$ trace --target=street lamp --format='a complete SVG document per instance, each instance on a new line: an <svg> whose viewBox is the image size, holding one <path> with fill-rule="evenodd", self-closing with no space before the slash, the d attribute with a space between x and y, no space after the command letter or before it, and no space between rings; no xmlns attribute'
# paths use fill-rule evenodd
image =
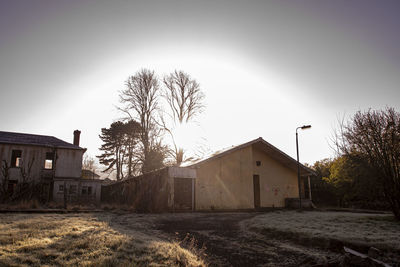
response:
<svg viewBox="0 0 400 267"><path fill-rule="evenodd" d="M311 125L304 125L300 127L297 127L296 130L296 144L297 158L297 162L298 180L299 198L299 205L300 209L302 208L301 191L301 186L300 169L299 155L298 140L298 129L302 129L303 130L311 128Z"/></svg>

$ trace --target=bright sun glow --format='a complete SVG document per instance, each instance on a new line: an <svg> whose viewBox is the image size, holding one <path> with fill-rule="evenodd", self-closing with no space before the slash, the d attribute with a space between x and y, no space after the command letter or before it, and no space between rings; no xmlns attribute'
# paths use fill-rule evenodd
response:
<svg viewBox="0 0 400 267"><path fill-rule="evenodd" d="M193 123L184 123L182 124L178 124L172 131L174 138L176 144L178 148L183 148L184 151L188 153L186 156L196 149L196 145L201 137L201 134L197 125Z"/></svg>
<svg viewBox="0 0 400 267"><path fill-rule="evenodd" d="M227 48L217 50L202 46L185 44L180 47L148 47L131 51L107 61L107 65L100 66L77 83L84 88L92 88L83 92L82 97L74 102L78 110L84 106L86 115L97 119L89 120L85 117L76 119L71 127L79 127L85 131L82 137L82 144L89 149L89 153L93 155L99 155L100 140L91 137L98 135L101 128L109 126L112 122L123 117L114 106L119 106L118 91L123 89L125 81L129 75L133 75L142 68L148 68L155 71L160 78L176 69L185 71L198 81L205 95L205 111L188 124L180 125L172 129L176 143L187 152L186 157L192 155L201 146L210 152L262 136L268 140L281 138L281 132L290 132L293 121L302 116L301 110L289 116L285 107L294 107L293 85L281 76L268 69L253 64ZM68 121L72 114L65 113L65 118L58 118L62 121ZM94 104L89 111L86 99L90 99ZM171 138L166 135L164 142L172 146ZM282 125L279 129L271 130L268 125ZM76 110L72 106L70 110Z"/></svg>

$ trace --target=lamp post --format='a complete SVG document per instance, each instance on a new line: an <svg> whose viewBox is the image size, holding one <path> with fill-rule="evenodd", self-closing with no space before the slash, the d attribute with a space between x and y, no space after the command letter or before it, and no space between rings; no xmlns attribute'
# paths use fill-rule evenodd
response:
<svg viewBox="0 0 400 267"><path fill-rule="evenodd" d="M299 204L300 210L302 207L302 203L301 190L301 186L300 169L299 155L298 140L298 129L302 129L302 130L311 128L311 125L304 125L300 127L297 127L296 130L296 144L297 158L297 162L298 180L299 198Z"/></svg>

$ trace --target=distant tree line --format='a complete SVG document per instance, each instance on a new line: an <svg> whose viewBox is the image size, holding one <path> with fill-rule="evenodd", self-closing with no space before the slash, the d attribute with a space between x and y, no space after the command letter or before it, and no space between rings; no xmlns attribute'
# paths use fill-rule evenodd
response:
<svg viewBox="0 0 400 267"><path fill-rule="evenodd" d="M346 207L350 206L364 208L391 209L396 218L400 220L400 114L391 107L384 110L369 110L365 112L358 111L347 123L341 123L334 139L334 144L337 150L337 157L333 159L326 159L315 162L313 168L319 176L313 178L312 188L314 201L324 204L336 204Z"/></svg>
<svg viewBox="0 0 400 267"><path fill-rule="evenodd" d="M103 143L100 149L103 153L98 156L100 164L105 165L104 172L115 171L117 180L152 171L163 167L167 163L178 166L187 159L184 147L180 146L174 135L174 128L186 124L203 111L204 107L204 95L197 81L184 72L176 70L160 80L152 70L142 69L132 76L128 77L124 89L120 91L120 105L118 109L125 115L124 119L114 122L107 128L102 128L99 136ZM164 141L165 134L169 136L172 144L167 145Z"/></svg>

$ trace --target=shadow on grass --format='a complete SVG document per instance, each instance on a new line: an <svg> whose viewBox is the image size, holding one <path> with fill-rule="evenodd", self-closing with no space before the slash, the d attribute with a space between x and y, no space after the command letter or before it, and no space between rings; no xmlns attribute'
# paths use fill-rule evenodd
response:
<svg viewBox="0 0 400 267"><path fill-rule="evenodd" d="M137 231L123 226L119 220L113 222L118 216L114 214L49 214L45 215L31 214L27 216L23 214L15 214L10 218L0 217L2 234L0 236L0 266L19 265L39 266L46 265L54 265L63 266L67 265L82 266L146 266L152 263L166 265L202 265L202 261L188 251L183 249L176 243L171 243L154 236L152 232Z"/></svg>

